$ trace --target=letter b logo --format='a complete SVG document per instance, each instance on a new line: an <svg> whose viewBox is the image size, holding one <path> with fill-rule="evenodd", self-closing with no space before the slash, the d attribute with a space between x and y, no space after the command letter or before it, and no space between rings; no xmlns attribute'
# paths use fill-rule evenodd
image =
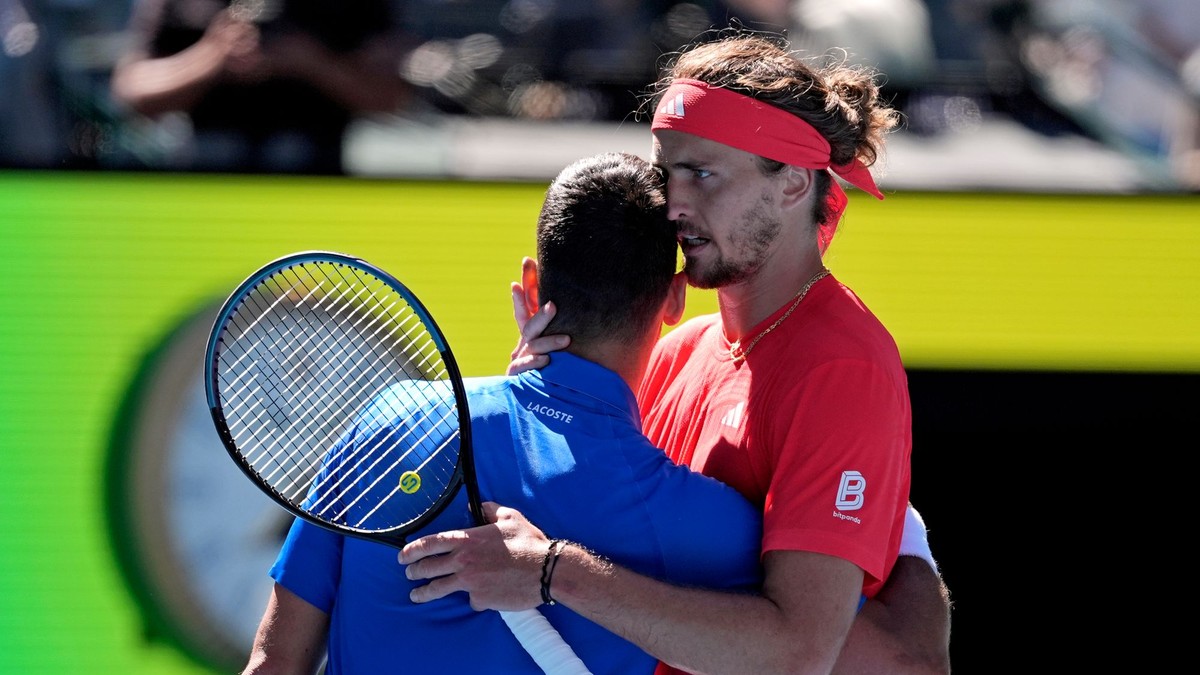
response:
<svg viewBox="0 0 1200 675"><path fill-rule="evenodd" d="M859 471L843 471L841 478L835 508L842 511L849 511L861 509L863 505L866 482L865 478Z"/></svg>

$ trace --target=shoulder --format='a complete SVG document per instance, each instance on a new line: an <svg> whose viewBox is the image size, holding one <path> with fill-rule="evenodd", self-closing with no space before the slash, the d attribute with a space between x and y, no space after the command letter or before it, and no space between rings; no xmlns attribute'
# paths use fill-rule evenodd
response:
<svg viewBox="0 0 1200 675"><path fill-rule="evenodd" d="M698 344L708 336L713 335L715 330L719 336L721 328L719 314L708 314L691 318L670 330L661 337L654 350L654 356L679 352L688 352L695 349Z"/></svg>
<svg viewBox="0 0 1200 675"><path fill-rule="evenodd" d="M714 328L720 328L720 315L715 313L709 313L692 317L686 320L674 328L667 332L667 336L678 335L682 336L691 335L701 335Z"/></svg>
<svg viewBox="0 0 1200 675"><path fill-rule="evenodd" d="M463 383L465 390L469 396L476 395L481 396L494 395L502 393L510 390L515 377L497 375L499 376L492 376L472 377L464 378Z"/></svg>
<svg viewBox="0 0 1200 675"><path fill-rule="evenodd" d="M889 330L860 297L850 288L835 280L831 283L819 287L820 293L814 296L807 320L799 322L793 329L809 342L807 352L813 355L821 355L828 359L861 359L882 364L899 360L898 348Z"/></svg>
<svg viewBox="0 0 1200 675"><path fill-rule="evenodd" d="M763 340L749 358L755 364L766 367L753 384L759 389L777 389L794 392L814 391L824 387L849 387L857 391L856 383L890 383L887 390L902 391L906 389L904 367L898 347L888 330L852 290L835 282L815 287L821 291L805 300L812 303L780 325L773 339Z"/></svg>
<svg viewBox="0 0 1200 675"><path fill-rule="evenodd" d="M639 400L643 401L654 398L657 392L669 385L688 364L707 363L709 359L692 357L707 344L713 344L721 337L721 325L718 315L712 314L692 318L668 332L656 343L648 363L638 394Z"/></svg>
<svg viewBox="0 0 1200 675"><path fill-rule="evenodd" d="M499 410L507 410L512 399L517 382L517 378L508 376L486 376L465 378L463 383L472 418L487 416Z"/></svg>

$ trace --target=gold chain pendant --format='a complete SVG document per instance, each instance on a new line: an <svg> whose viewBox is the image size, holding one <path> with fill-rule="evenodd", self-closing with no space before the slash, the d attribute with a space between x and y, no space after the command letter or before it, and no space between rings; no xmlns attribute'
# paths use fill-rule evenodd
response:
<svg viewBox="0 0 1200 675"><path fill-rule="evenodd" d="M830 274L829 268L824 267L807 282L796 295L788 310L778 319L752 339L750 343L743 349L740 340L731 343L729 352L735 365L743 362L758 341L777 327L790 316L804 298L811 287L821 279Z"/></svg>

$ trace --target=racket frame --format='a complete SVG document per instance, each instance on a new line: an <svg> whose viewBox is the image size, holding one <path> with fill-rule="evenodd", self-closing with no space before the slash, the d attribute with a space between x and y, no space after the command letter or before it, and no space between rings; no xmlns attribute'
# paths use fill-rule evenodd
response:
<svg viewBox="0 0 1200 675"><path fill-rule="evenodd" d="M442 331L426 307L409 288L389 273L362 259L333 251L308 250L281 257L266 264L242 282L222 304L211 329L204 356L205 394L214 424L225 449L241 470L273 500L295 516L334 532L386 544L398 548L406 544L408 535L427 525L447 508L462 487L466 488L471 515L475 524L485 524L474 468L469 407L461 372ZM284 269L310 263L323 263L345 265L374 276L402 296L427 329L446 369L459 415L459 452L454 473L446 487L431 507L408 523L389 529L367 530L330 522L315 516L295 504L262 478L241 452L228 426L221 404L217 371L222 342L221 338L230 319L255 288L268 278Z"/></svg>

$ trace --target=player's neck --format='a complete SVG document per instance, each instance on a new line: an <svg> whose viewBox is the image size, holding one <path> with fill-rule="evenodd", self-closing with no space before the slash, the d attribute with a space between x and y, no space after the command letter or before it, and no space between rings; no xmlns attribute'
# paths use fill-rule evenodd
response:
<svg viewBox="0 0 1200 675"><path fill-rule="evenodd" d="M723 287L718 289L718 302L724 331L728 340L735 341L748 337L747 333L768 317L795 299L797 294L823 267L819 255L811 255L798 264L762 269L752 277L743 282Z"/></svg>
<svg viewBox="0 0 1200 675"><path fill-rule="evenodd" d="M626 341L605 341L582 346L571 345L567 350L582 358L589 360L617 373L629 386L636 393L645 370L653 344L652 340L645 345L639 346Z"/></svg>

